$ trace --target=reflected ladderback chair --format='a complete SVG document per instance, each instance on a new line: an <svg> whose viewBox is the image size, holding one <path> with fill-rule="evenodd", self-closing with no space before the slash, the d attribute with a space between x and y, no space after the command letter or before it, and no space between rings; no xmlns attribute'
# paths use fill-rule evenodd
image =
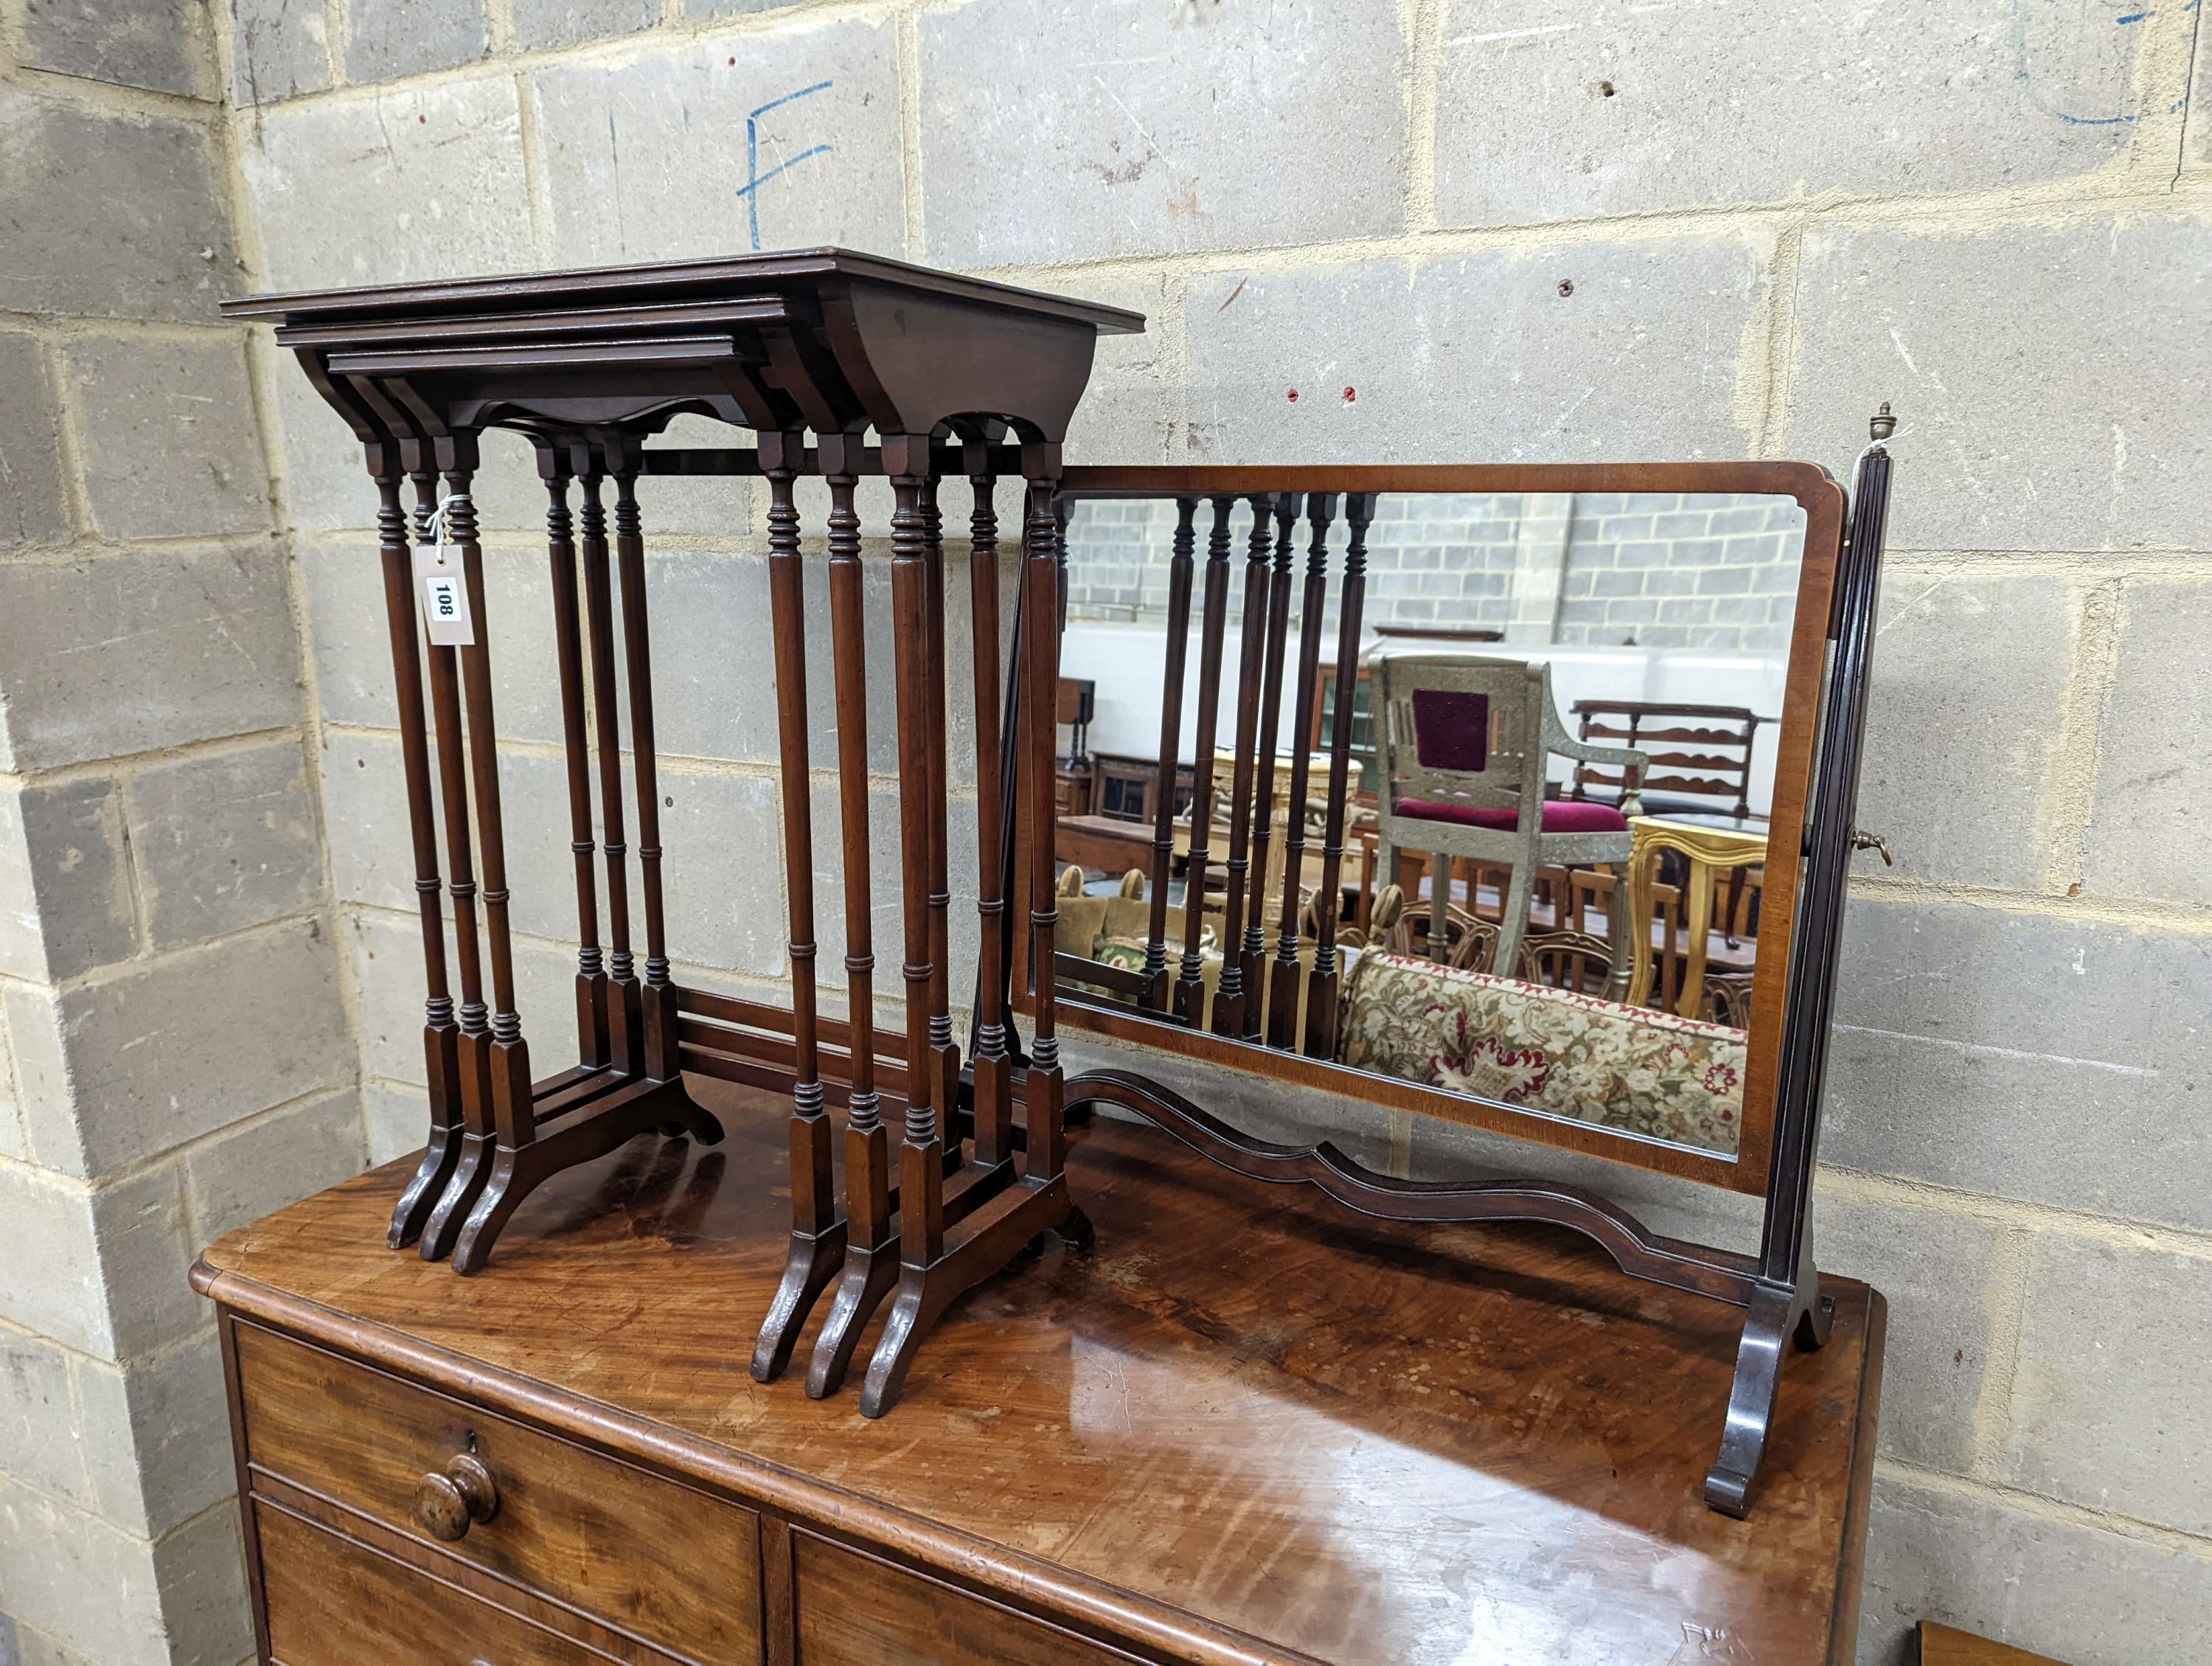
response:
<svg viewBox="0 0 2212 1666"><path fill-rule="evenodd" d="M1571 707L1582 741L1620 741L1648 755L1650 765L1638 784L1645 814L1726 816L1752 820L1750 796L1755 736L1760 725L1773 721L1747 708L1705 703L1582 699ZM1601 762L1580 763L1574 773L1569 796L1619 805L1626 791L1623 769Z"/></svg>
<svg viewBox="0 0 2212 1666"><path fill-rule="evenodd" d="M1556 714L1547 666L1514 660L1455 654L1382 654L1370 661L1379 721L1378 873L1395 876L1399 849L1428 850L1434 858L1439 902L1454 856L1510 869L1493 965L1508 974L1517 966L1536 870L1540 864L1627 863L1631 845L1627 817L1639 812L1635 790L1648 759L1637 749L1593 745L1570 736ZM1553 757L1621 765L1628 789L1620 806L1545 797L1548 762ZM1618 940L1624 911L1615 909L1608 927ZM1626 964L1626 955L1616 948L1615 964Z"/></svg>

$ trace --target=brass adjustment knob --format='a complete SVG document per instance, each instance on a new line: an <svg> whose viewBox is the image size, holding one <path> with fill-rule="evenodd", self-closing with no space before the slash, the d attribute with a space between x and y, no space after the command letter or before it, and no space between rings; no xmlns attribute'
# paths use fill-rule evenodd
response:
<svg viewBox="0 0 2212 1666"><path fill-rule="evenodd" d="M445 1543L463 1540L473 1523L489 1521L498 1511L498 1490L488 1468L474 1456L462 1453L451 1459L443 1470L426 1473L415 1491L414 1508L416 1519L431 1536Z"/></svg>

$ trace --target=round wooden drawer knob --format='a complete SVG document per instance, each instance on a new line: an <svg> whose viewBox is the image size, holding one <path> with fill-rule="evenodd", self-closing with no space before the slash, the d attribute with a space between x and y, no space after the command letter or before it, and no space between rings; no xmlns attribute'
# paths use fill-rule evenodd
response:
<svg viewBox="0 0 2212 1666"><path fill-rule="evenodd" d="M489 1470L474 1456L459 1454L442 1470L424 1474L416 1489L413 1504L416 1518L431 1536L445 1543L463 1540L473 1523L489 1521L498 1511L498 1490Z"/></svg>

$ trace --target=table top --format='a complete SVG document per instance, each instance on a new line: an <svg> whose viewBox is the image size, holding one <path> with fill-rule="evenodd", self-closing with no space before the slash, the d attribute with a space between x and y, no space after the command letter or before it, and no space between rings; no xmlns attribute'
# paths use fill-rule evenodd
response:
<svg viewBox="0 0 2212 1666"><path fill-rule="evenodd" d="M1878 1399L1884 1306L1865 1286L1836 1280L1832 1342L1789 1361L1760 1494L1744 1522L1706 1509L1699 1488L1720 1435L1741 1317L1735 1309L1628 1279L1580 1238L1553 1228L1415 1227L1362 1220L1303 1189L1272 1187L1213 1168L1152 1128L1106 1120L1078 1133L1070 1177L1098 1233L1089 1256L1052 1246L957 1303L922 1349L902 1402L879 1422L861 1418L854 1391L812 1402L795 1379L756 1384L746 1361L783 1260L788 1211L783 1104L769 1094L700 1082L731 1132L713 1151L646 1140L551 1183L518 1214L489 1271L472 1280L381 1246L386 1219L410 1164L392 1164L274 1214L210 1249L198 1279L223 1304L606 1449L867 1538L1022 1602L1075 1603L1206 1661L1485 1662L1850 1661Z"/></svg>
<svg viewBox="0 0 2212 1666"><path fill-rule="evenodd" d="M1627 818L1632 832L1646 842L1669 837L1705 844L1732 854L1765 851L1769 840L1765 823L1746 824L1731 818L1700 818L1693 815L1644 815Z"/></svg>
<svg viewBox="0 0 2212 1666"><path fill-rule="evenodd" d="M1917 1666L2065 1666L2065 1663L2039 1654L2033 1654L1923 1619L1917 1626Z"/></svg>
<svg viewBox="0 0 2212 1666"><path fill-rule="evenodd" d="M833 471L856 459L866 428L904 453L937 433L979 442L1010 429L1024 444L1059 445L1089 380L1098 334L1141 331L1142 314L835 247L647 264L504 275L249 297L222 303L225 317L274 321L277 345L295 350L316 389L368 447L443 446L436 465L449 476L474 471L474 436L486 426L515 428L562 450L636 443L684 411L769 434L811 433L845 453ZM1057 452L1024 454L1024 469L1058 473ZM381 454L370 458L371 471L417 464Z"/></svg>
<svg viewBox="0 0 2212 1666"><path fill-rule="evenodd" d="M525 310L544 318L566 308L661 305L805 288L825 280L854 280L910 294L941 296L984 307L1060 317L1091 325L1103 334L1139 333L1145 326L1144 314L994 281L977 279L872 254L827 246L696 259L264 295L224 301L220 310L228 317L298 323L320 319L426 318L476 313Z"/></svg>

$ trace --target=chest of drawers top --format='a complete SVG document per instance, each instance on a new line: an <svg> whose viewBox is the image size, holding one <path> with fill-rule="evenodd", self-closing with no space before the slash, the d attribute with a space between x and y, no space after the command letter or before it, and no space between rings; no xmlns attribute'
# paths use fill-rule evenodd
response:
<svg viewBox="0 0 2212 1666"><path fill-rule="evenodd" d="M1098 1229L1097 1250L981 1286L949 1315L895 1413L871 1423L849 1395L813 1402L792 1382L756 1384L745 1360L784 1259L781 1105L708 1084L732 1137L716 1151L644 1147L551 1184L518 1216L495 1268L474 1280L374 1246L403 1175L395 1166L295 1205L215 1245L195 1276L222 1308L268 1620L304 1634L333 1621L299 1605L341 1598L398 1615L426 1578L484 1626L523 1626L535 1643L455 1654L456 1666L513 1658L800 1662L904 1657L923 1661L1672 1661L1690 1635L1727 1637L1739 1658L1849 1661L1878 1395L1882 1307L1864 1286L1837 1280L1835 1340L1785 1374L1772 1480L1748 1522L1710 1511L1699 1491L1734 1365L1734 1311L1624 1278L1566 1236L1384 1225L1319 1214L1192 1158L1154 1131L1103 1122L1081 1139L1069 1171ZM474 1454L499 1488L498 1512L442 1543L417 1511L423 1476ZM310 1583L286 1571L310 1555L330 1564ZM1857 1414L1809 1415L1814 1396Z"/></svg>

